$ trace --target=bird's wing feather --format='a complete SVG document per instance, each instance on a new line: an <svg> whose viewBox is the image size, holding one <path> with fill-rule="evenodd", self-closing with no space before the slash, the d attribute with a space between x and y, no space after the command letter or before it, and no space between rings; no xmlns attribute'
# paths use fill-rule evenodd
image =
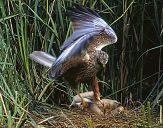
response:
<svg viewBox="0 0 163 128"><path fill-rule="evenodd" d="M99 15L90 9L88 8L82 7L84 6L75 5L75 8L71 8L68 14L70 17L72 22L72 26L74 31L72 35L66 40L65 41L61 47L61 50L63 50L70 46L71 44L72 43L79 38L87 34L89 34L93 32L98 33L99 33L104 30L106 29L104 28L108 27L108 25L102 18L101 19ZM93 33L92 36L94 36Z"/></svg>
<svg viewBox="0 0 163 128"><path fill-rule="evenodd" d="M61 68L63 63L71 58L77 57L81 57L81 53L84 51L86 52L87 47L90 39L97 35L98 35L104 31L105 31L106 34L108 34L108 38L111 38L111 43L109 44L116 42L117 38L116 35L110 26L102 19L101 19L99 15L88 8L82 7L84 6L75 5L75 8L71 8L69 13L70 19L71 17L72 24L74 31L74 33L65 41L61 47L62 52L53 65L49 73L50 77L55 78L62 75L61 73L60 75ZM105 44L101 46L100 49L105 46L107 45Z"/></svg>
<svg viewBox="0 0 163 128"><path fill-rule="evenodd" d="M86 35L87 32L88 34L91 33L93 37L93 34L96 34L98 32L94 32L94 29L88 29L90 28L86 29L85 29L74 31L72 35L66 40L65 41L61 47L61 50L63 50L67 48L67 47L71 45L71 43L83 36Z"/></svg>
<svg viewBox="0 0 163 128"><path fill-rule="evenodd" d="M90 39L92 38L92 34L91 33L86 35L85 35L81 37L72 44L61 53L61 54L53 64L49 73L49 76L52 78L56 78L62 75L61 72L62 64L66 61L70 59L76 57L80 57L81 59L81 54L85 54L82 52L86 52L86 48L88 44ZM93 35L96 35L96 33L93 33ZM75 65L71 65L72 67ZM81 63L83 63L82 61Z"/></svg>
<svg viewBox="0 0 163 128"><path fill-rule="evenodd" d="M30 54L30 59L31 59L38 63L47 67L51 67L54 62L55 62L56 58L53 56L45 52L41 51L34 51L34 52Z"/></svg>

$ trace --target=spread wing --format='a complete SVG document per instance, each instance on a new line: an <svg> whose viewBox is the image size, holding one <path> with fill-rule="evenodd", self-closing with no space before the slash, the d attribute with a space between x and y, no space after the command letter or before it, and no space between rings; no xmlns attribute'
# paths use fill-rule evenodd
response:
<svg viewBox="0 0 163 128"><path fill-rule="evenodd" d="M70 46L62 52L55 62L53 64L50 70L49 71L49 76L52 78L56 78L62 75L63 72L61 71L62 65L64 62L68 60L71 61L70 59L73 58L71 59L76 58L81 58L81 54L87 54L85 48L86 50L86 48L88 44L90 39L91 39L92 35L90 34L86 35L85 35L81 37ZM70 66L72 66L72 67L76 64ZM82 61L81 63L83 63ZM78 63L79 65L79 62Z"/></svg>
<svg viewBox="0 0 163 128"><path fill-rule="evenodd" d="M49 72L49 76L52 78L56 78L62 75L61 71L62 67L62 64L67 61L72 61L69 59L74 58L81 58L81 55L86 54L87 54L87 47L90 42L88 41L93 37L96 35L98 35L102 32L104 32L110 36L111 37L115 38L115 40L113 42L115 41L116 43L116 35L113 30L104 20L99 17L99 15L88 8L83 7L78 5L75 5L75 8L71 8L69 14L71 18L72 24L74 31L72 35L65 41L61 47L62 52L61 54L53 64ZM72 67L75 65L71 65Z"/></svg>
<svg viewBox="0 0 163 128"><path fill-rule="evenodd" d="M113 31L114 32L110 26L108 26L108 24L96 13L90 9L82 6L76 5L75 4L75 8L71 8L68 14L70 17L72 22L72 26L74 31L72 35L66 40L65 41L61 47L61 50L63 50L70 46L74 41L86 35L91 33L91 36L94 36L98 34L107 29L109 29L109 31ZM81 42L79 41L78 40L79 46ZM85 41L87 40L85 37ZM84 42L83 40L81 41Z"/></svg>

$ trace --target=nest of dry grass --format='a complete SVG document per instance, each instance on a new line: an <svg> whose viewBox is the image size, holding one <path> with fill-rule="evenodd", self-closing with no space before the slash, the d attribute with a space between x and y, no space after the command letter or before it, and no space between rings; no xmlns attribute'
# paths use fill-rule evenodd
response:
<svg viewBox="0 0 163 128"><path fill-rule="evenodd" d="M127 110L126 108L120 113L114 116L107 112L105 116L100 116L96 114L90 112L86 110L84 111L77 108L69 109L61 108L57 108L59 107L53 108L47 107L46 110L46 112L32 112L29 117L31 118L29 119L35 120L36 123L38 127L47 128L116 128L131 128L140 127L142 128L147 126L148 128L148 120L143 118L143 114L137 109L138 110ZM159 122L158 118L154 118L152 121L152 127L162 127L159 123ZM26 123L26 127L33 127L28 123Z"/></svg>

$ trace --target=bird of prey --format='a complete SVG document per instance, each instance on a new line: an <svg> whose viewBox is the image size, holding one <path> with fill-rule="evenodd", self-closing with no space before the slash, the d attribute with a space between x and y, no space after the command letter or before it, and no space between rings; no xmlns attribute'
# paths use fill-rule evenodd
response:
<svg viewBox="0 0 163 128"><path fill-rule="evenodd" d="M49 77L55 79L62 77L63 77L66 82L74 89L76 88L78 84L82 83L86 83L92 87L94 94L94 101L96 101L100 100L100 95L98 81L96 76L102 66L106 64L108 60L108 54L105 52L101 50L105 46L113 44L117 42L117 37L114 31L97 13L90 9L89 8L78 5L74 5L74 7L70 8L68 12L68 16L70 17L72 24L73 32L71 36L66 40L65 41L61 47L61 51L62 51L58 58L55 59L55 58L51 56L46 53L40 51L36 51L31 54L30 53L30 58L39 63L44 65L48 67L50 67L49 72Z"/></svg>

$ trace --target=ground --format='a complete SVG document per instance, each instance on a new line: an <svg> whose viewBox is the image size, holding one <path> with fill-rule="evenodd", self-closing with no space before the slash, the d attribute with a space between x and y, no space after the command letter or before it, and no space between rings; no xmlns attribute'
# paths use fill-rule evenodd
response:
<svg viewBox="0 0 163 128"><path fill-rule="evenodd" d="M143 115L138 108L136 111L136 109L132 110L133 109L127 110L129 109L125 108L124 111L114 116L111 115L107 113L106 114L105 116L100 116L96 114L91 113L86 110L84 111L77 108L69 109L65 108L67 109L57 107L53 108L48 108L47 106L47 112L40 112L40 114L39 114L35 112L31 112L30 116L30 119L35 120L37 124L37 127L42 128L144 128L148 127L159 128L163 127L163 125L160 125L159 122L159 118L152 118L152 120L146 119L146 116L143 116ZM30 125L26 120L26 122L24 125L24 126L29 127L29 124ZM32 126L30 126L30 127L34 127Z"/></svg>

